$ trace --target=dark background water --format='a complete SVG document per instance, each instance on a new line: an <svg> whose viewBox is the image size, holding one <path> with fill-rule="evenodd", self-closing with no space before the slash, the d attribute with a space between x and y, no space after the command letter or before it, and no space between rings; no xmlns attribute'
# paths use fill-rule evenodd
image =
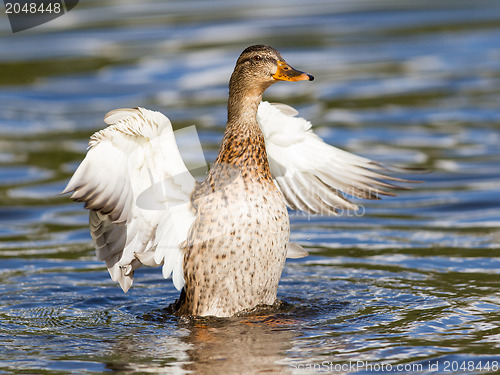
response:
<svg viewBox="0 0 500 375"><path fill-rule="evenodd" d="M336 373L359 373L380 369L401 373L494 373L500 361L500 256L500 2L496 1L266 1L84 1L67 14L43 26L13 35L2 9L0 25L0 373L100 373L110 371L125 373L314 373L320 370ZM84 155L89 135L103 127L102 116L113 108L143 106L165 112L177 128L196 123L208 161L214 159L224 127L228 79L240 50L256 42L275 45L292 65L315 75L314 83L274 85L267 93L265 99L293 105L314 124L317 133L334 145L381 161L427 168L431 173L416 176L424 182L394 198L361 203L365 210L364 216L310 217L292 211L292 239L310 250L310 257L287 262L278 293L283 305L250 317L188 321L174 317L167 307L178 297L170 281L163 280L159 269L139 269L133 288L126 295L110 280L103 264L96 261L87 228L87 213L79 205L58 194Z"/></svg>

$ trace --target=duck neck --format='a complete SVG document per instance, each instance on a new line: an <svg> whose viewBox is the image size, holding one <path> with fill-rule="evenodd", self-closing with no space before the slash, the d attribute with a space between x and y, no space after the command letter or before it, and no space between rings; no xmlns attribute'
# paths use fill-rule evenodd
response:
<svg viewBox="0 0 500 375"><path fill-rule="evenodd" d="M257 121L257 112L265 88L250 84L242 79L238 79L237 75L233 74L229 87L228 112L228 120L224 136L216 162L237 165L252 168L256 167L268 170L267 154L265 148L265 144L264 137Z"/></svg>
<svg viewBox="0 0 500 375"><path fill-rule="evenodd" d="M257 113L258 107L262 99L263 90L261 88L255 87L251 89L245 88L246 84L233 76L231 79L229 87L228 110L228 118L227 127L230 129L237 125L239 127L258 126L257 121Z"/></svg>

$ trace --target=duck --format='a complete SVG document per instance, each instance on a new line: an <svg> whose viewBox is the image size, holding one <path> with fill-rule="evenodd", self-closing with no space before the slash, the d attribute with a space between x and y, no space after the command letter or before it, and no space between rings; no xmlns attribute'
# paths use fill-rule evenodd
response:
<svg viewBox="0 0 500 375"><path fill-rule="evenodd" d="M134 271L142 266L161 267L164 278L171 278L180 295L175 305L179 315L229 317L260 307L276 303L278 285L287 258L300 258L309 254L300 245L290 241L290 223L288 210L300 210L310 214L333 215L358 208L347 196L368 199L379 199L384 195L395 195L393 190L401 187L397 182L409 182L393 176L387 166L329 145L314 133L310 122L300 117L295 109L283 104L272 104L262 100L265 90L277 82L313 81L315 77L290 66L277 49L265 45L254 45L245 49L238 58L229 82L226 126L217 157L204 179L198 182L186 165L179 150L170 120L162 113L142 108L121 108L107 113L104 120L107 126L91 136L86 156L72 176L62 194L70 193L73 200L84 203L89 212L89 225L98 260L104 261L111 277L126 293L133 284Z"/></svg>

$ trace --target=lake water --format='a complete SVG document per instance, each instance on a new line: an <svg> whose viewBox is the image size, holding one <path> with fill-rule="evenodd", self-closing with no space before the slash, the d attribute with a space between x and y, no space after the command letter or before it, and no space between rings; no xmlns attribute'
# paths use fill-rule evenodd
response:
<svg viewBox="0 0 500 375"><path fill-rule="evenodd" d="M202 374L257 373L498 373L500 354L500 1L311 0L307 1L81 1L70 13L42 26L13 35L4 13L0 17L0 300L0 374L192 373ZM428 169L430 173L403 176L424 181L413 189L377 202L359 202L365 210L362 216L310 217L291 211L292 239L307 248L311 256L287 262L277 297L283 302L272 309L241 318L188 320L175 317L169 307L178 294L170 281L162 279L160 269L143 268L137 271L133 288L126 294L111 281L103 264L96 260L87 227L88 214L81 205L58 195L84 155L89 135L103 127L102 116L113 108L142 106L166 113L178 129L196 123L207 160L213 161L225 126L227 82L238 55L248 44L267 43L279 49L290 64L315 75L315 82L274 85L264 98L295 106L325 140L339 147L385 162Z"/></svg>

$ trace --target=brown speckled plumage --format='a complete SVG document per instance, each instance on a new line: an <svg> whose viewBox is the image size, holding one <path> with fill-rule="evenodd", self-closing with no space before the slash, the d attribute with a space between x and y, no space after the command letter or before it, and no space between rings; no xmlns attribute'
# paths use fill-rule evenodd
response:
<svg viewBox="0 0 500 375"><path fill-rule="evenodd" d="M229 84L228 123L218 156L206 180L197 187L192 199L196 214L196 219L190 230L184 249L184 276L186 284L180 302L179 314L229 316L261 304L273 304L276 298L278 283L284 266L289 235L289 219L284 199L274 183L270 173L263 135L257 123L257 110L265 90L276 81L273 77L277 69L277 61L284 61L278 51L266 46L253 46L244 51L238 60Z"/></svg>

